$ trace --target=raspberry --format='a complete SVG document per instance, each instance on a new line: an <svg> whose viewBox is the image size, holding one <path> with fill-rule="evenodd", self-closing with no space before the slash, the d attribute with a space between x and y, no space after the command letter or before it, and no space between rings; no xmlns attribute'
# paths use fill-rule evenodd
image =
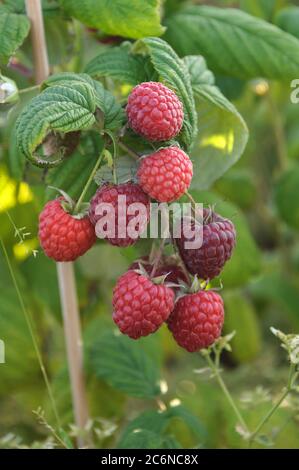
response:
<svg viewBox="0 0 299 470"><path fill-rule="evenodd" d="M193 173L193 166L191 161L187 154L177 147L169 147L160 150L142 159L137 175L139 183L143 190L153 198L160 202L170 202L179 198L183 195L190 185Z"/></svg>
<svg viewBox="0 0 299 470"><path fill-rule="evenodd" d="M180 101L174 92L159 82L146 82L140 84L134 88L128 98L128 102L126 110L130 127L138 134L150 141L161 141L173 139L180 131L183 123L183 107Z"/></svg>
<svg viewBox="0 0 299 470"><path fill-rule="evenodd" d="M145 229L149 220L150 208L150 202L148 197L143 191L139 185L130 182L117 185L107 183L98 189L91 201L89 214L91 222L95 225L104 217L109 219L109 226L107 230L107 223L102 227L107 233L100 237L107 239L110 244L121 247L126 247L132 245L138 240L139 236ZM128 234L128 229L133 228L128 225L135 216L135 210L133 215L127 213L128 207L136 203L142 204L145 214L144 218L133 227L137 232ZM96 209L99 204L110 204L112 208L104 210L105 214L99 215L96 214ZM118 200L118 196L126 196L126 201ZM111 227L112 231L109 237L109 227ZM137 208L136 213L138 213Z"/></svg>
<svg viewBox="0 0 299 470"><path fill-rule="evenodd" d="M96 240L94 228L87 216L80 219L73 216L65 211L61 205L63 198L58 198L47 203L40 214L39 219L39 237L41 246L48 257L52 258L56 261L61 262L73 261L90 249Z"/></svg>
<svg viewBox="0 0 299 470"><path fill-rule="evenodd" d="M174 260L169 257L163 257L156 270L154 274L155 277L162 276L168 274L164 282L170 283L174 283L178 284L182 281L186 283L189 282L186 275L180 266L175 263ZM150 275L152 271L153 267L153 263L149 262L149 256L143 256L140 261L136 261L128 268L131 270L135 270L139 269L139 264L141 264L147 273Z"/></svg>
<svg viewBox="0 0 299 470"><path fill-rule="evenodd" d="M190 352L194 352L212 345L221 334L224 318L224 310L222 298L216 293L211 291L200 291L196 293L186 295L177 301L175 308L168 321L168 326L173 335L176 342L185 349Z"/></svg>
<svg viewBox="0 0 299 470"><path fill-rule="evenodd" d="M192 240L192 238L186 238L182 229L181 238L176 238L175 241L178 247L182 259L189 272L194 275L196 274L203 279L212 279L220 274L226 262L231 257L236 241L236 234L234 224L229 220L224 218L208 209L203 209L203 242L201 248L191 249L185 249L184 245L186 240Z"/></svg>
<svg viewBox="0 0 299 470"><path fill-rule="evenodd" d="M113 306L114 308L113 319L119 328L121 332L134 339L138 339L142 336L146 336L154 332L166 321L174 307L174 293L170 288L164 285L156 285L148 278L133 271L129 271L120 277L113 291Z"/></svg>

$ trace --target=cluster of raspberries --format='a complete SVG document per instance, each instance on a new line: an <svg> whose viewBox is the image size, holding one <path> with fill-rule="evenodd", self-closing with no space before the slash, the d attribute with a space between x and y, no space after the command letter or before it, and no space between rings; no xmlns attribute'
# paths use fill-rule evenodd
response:
<svg viewBox="0 0 299 470"><path fill-rule="evenodd" d="M203 243L201 247L187 250L185 246L186 236L174 240L181 258L179 264L172 259L163 257L156 262L145 257L135 263L118 280L113 293L113 319L122 333L134 339L154 333L165 321L177 343L188 351L193 352L209 346L220 336L224 319L224 308L221 296L212 290L189 290L191 275L197 276L201 279L208 281L219 275L225 263L231 256L235 243L236 234L232 222L205 208L203 216ZM48 202L41 213L39 223L39 237L41 245L46 255L58 262L74 261L92 247L96 240L96 226L103 216L96 209L100 203L111 205L114 209L112 214L115 230L104 237L110 244L120 247L126 247L134 244L149 222L151 199L160 202L172 202L184 195L190 185L193 174L193 167L189 156L177 146L163 146L152 154L141 157L137 173L137 183L132 181L121 184L104 183L97 191L91 201L88 214L73 214L71 210L67 211L65 201L63 197ZM168 142L181 132L184 120L183 106L176 94L159 82L146 82L135 87L129 96L126 109L129 128L150 142ZM127 207L134 203L142 203L145 210L145 219L136 226L135 235L118 233L119 221L124 222L127 227L135 215L128 215ZM125 207L119 214L119 196L125 196Z"/></svg>

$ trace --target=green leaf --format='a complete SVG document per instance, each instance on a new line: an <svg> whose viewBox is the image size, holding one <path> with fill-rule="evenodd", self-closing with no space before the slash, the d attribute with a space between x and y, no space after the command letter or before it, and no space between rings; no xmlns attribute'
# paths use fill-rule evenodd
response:
<svg viewBox="0 0 299 470"><path fill-rule="evenodd" d="M38 146L42 143L49 131L66 133L90 128L95 122L96 101L94 88L85 81L78 81L68 85L64 83L56 85L46 89L29 103L22 112L17 121L16 128L18 145L23 154L36 165L49 167L57 165L62 160L61 155L56 161L42 160L35 152Z"/></svg>
<svg viewBox="0 0 299 470"><path fill-rule="evenodd" d="M28 19L25 15L20 15L9 12L4 6L0 5L0 63L6 64L9 59L22 44L29 32L30 27L30 23Z"/></svg>
<svg viewBox="0 0 299 470"><path fill-rule="evenodd" d="M248 129L242 117L233 105L229 102L215 85L213 74L207 69L205 61L201 56L186 56L184 61L189 71L191 79L191 83L195 98L195 102L198 115L199 131L199 137L192 150L192 157L194 168L194 173L191 188L198 189L208 189L214 181L224 174L242 155L248 139Z"/></svg>
<svg viewBox="0 0 299 470"><path fill-rule="evenodd" d="M124 336L117 336L112 332L104 332L98 339L90 351L90 357L92 366L97 376L104 379L111 385L117 389L129 395L140 398L153 398L160 394L159 377L157 367L136 342Z"/></svg>
<svg viewBox="0 0 299 470"><path fill-rule="evenodd" d="M117 103L113 95L105 89L101 83L94 81L94 86L96 97L96 103L98 108L103 112L104 118L104 128L107 129L114 130L120 128L123 124L125 120L125 113L123 109L119 103Z"/></svg>
<svg viewBox="0 0 299 470"><path fill-rule="evenodd" d="M110 77L132 85L136 85L142 82L148 81L154 73L151 65L148 60L138 55L133 55L127 47L120 46L122 47L115 47L104 51L89 62L85 69L85 72L95 78L99 78L104 76L108 76Z"/></svg>
<svg viewBox="0 0 299 470"><path fill-rule="evenodd" d="M42 87L43 89L57 85L71 86L83 82L93 88L96 106L103 112L104 118L104 128L112 130L121 127L124 121L124 112L120 104L116 102L116 100L112 94L104 88L102 84L93 79L87 74L67 73L69 72L54 75L50 77L43 83Z"/></svg>
<svg viewBox="0 0 299 470"><path fill-rule="evenodd" d="M183 60L181 60L170 46L164 41L158 38L146 38L137 42L134 48L136 52L144 52L144 50L149 54L151 61L156 71L163 82L175 91L183 104L184 110L184 122L181 134L182 139L186 146L190 147L197 133L197 119L191 83L191 79L187 68Z"/></svg>
<svg viewBox="0 0 299 470"><path fill-rule="evenodd" d="M253 207L257 199L257 190L256 179L254 173L249 170L245 169L237 169L233 168L228 172L220 179L216 183L214 187L217 191L224 196L224 198L236 204L243 209L249 209Z"/></svg>
<svg viewBox="0 0 299 470"><path fill-rule="evenodd" d="M297 165L289 171L283 175L278 182L275 187L274 196L277 209L281 218L291 227L298 230L299 228L299 208L298 204L299 192L299 166Z"/></svg>
<svg viewBox="0 0 299 470"><path fill-rule="evenodd" d="M295 38L276 27L262 20L236 9L220 8L205 6L191 6L183 9L166 20L167 29L165 38L176 50L182 56L192 54L201 54L206 58L209 68L219 73L246 79L257 77L263 77L271 79L291 79L297 76L299 65L299 41Z"/></svg>
<svg viewBox="0 0 299 470"><path fill-rule="evenodd" d="M283 30L299 38L299 7L293 6L282 9L282 10L279 11L275 18L275 24Z"/></svg>
<svg viewBox="0 0 299 470"><path fill-rule="evenodd" d="M225 313L224 333L228 334L235 330L236 334L231 341L232 351L232 356L240 363L251 361L255 359L260 352L262 347L261 340L261 333L259 323L253 305L238 291L229 291L224 293Z"/></svg>
<svg viewBox="0 0 299 470"><path fill-rule="evenodd" d="M116 159L115 166L115 171L117 178L118 183L122 183L127 182L133 179L136 174L138 167L138 162L133 159L132 157L128 156L122 156ZM113 182L114 178L112 168L108 164L102 166L97 172L95 176L95 180L98 185L100 185L104 182Z"/></svg>
<svg viewBox="0 0 299 470"><path fill-rule="evenodd" d="M223 282L224 288L241 286L247 284L250 279L259 274L261 267L261 254L251 233L246 218L238 207L233 204L228 202L224 202L222 197L210 192L204 192L190 191L197 202L201 202L207 205L212 205L216 204L216 212L232 220L235 226L237 234L237 242L231 259L226 264L221 274L220 278ZM216 277L215 285L219 285L219 279Z"/></svg>
<svg viewBox="0 0 299 470"><path fill-rule="evenodd" d="M60 5L65 9L67 13L90 27L100 29L107 34L116 35L131 38L140 38L151 35L158 36L165 30L160 24L160 0L116 0L107 2L106 0L68 0L59 0Z"/></svg>
<svg viewBox="0 0 299 470"><path fill-rule="evenodd" d="M206 431L197 417L192 414L189 410L182 406L175 407L172 407L162 412L154 410L145 411L132 421L128 425L125 429L118 445L119 448L125 448L137 439L139 439L138 434L143 432L146 437L148 432L152 433L165 443L165 439L169 438L170 436L163 435L168 426L173 418L181 418L187 426L203 441L206 437Z"/></svg>
<svg viewBox="0 0 299 470"><path fill-rule="evenodd" d="M155 433L150 430L137 430L125 436L118 448L123 449L160 449L164 448L163 443L163 437Z"/></svg>

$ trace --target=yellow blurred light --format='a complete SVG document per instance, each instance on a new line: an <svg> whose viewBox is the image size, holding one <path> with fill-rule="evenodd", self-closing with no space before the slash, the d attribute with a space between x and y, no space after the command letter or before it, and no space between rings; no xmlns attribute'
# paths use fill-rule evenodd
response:
<svg viewBox="0 0 299 470"><path fill-rule="evenodd" d="M200 144L200 147L204 147L211 146L220 150L225 150L230 153L233 149L234 143L234 135L232 130L225 134L214 134L214 135L203 138Z"/></svg>
<svg viewBox="0 0 299 470"><path fill-rule="evenodd" d="M38 240L39 239L35 238L34 239L26 240L21 243L18 243L13 246L13 251L15 258L19 261L23 261L30 256L34 254L33 253L37 248L39 244Z"/></svg>
<svg viewBox="0 0 299 470"><path fill-rule="evenodd" d="M259 96L264 96L269 90L269 84L267 81L263 80L260 81L254 85L254 89L255 93Z"/></svg>
<svg viewBox="0 0 299 470"><path fill-rule="evenodd" d="M121 94L124 95L128 95L132 89L132 86L128 84L123 84L121 87Z"/></svg>
<svg viewBox="0 0 299 470"><path fill-rule="evenodd" d="M181 404L181 400L177 398L175 398L171 400L169 404L171 408L172 407L176 407L180 405Z"/></svg>
<svg viewBox="0 0 299 470"><path fill-rule="evenodd" d="M33 195L27 183L21 182L17 189L17 182L10 178L5 171L1 167L0 172L0 212L6 211L14 207L18 204L23 204L31 202L33 199Z"/></svg>

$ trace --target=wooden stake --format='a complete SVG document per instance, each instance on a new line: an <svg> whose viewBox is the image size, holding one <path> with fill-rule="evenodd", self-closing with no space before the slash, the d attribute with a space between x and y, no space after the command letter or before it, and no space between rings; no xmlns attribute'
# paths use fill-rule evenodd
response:
<svg viewBox="0 0 299 470"><path fill-rule="evenodd" d="M83 358L80 319L77 298L73 263L57 263L57 269L59 285L61 304L64 322L64 328L68 362L70 377L72 396L75 419L77 427L83 429L87 423L88 419L88 410L83 368ZM39 84L49 76L49 65L42 13L41 0L26 0L26 11L31 23L31 35L34 59L36 84ZM86 444L84 437L80 436L76 439L79 447L84 447Z"/></svg>
<svg viewBox="0 0 299 470"><path fill-rule="evenodd" d="M83 357L81 331L79 312L77 298L73 263L57 263L57 268L59 284L60 296L62 307L64 322L64 329L69 369L71 383L72 397L76 424L78 428L83 429L87 423L88 419L88 413L87 400L83 368ZM79 448L85 445L83 438L79 436L77 440Z"/></svg>
<svg viewBox="0 0 299 470"><path fill-rule="evenodd" d="M33 50L35 74L35 78L36 84L39 84L47 78L50 72L48 59L47 48L45 38L44 27L42 13L41 0L26 0L26 9L27 15L31 22L31 37Z"/></svg>

